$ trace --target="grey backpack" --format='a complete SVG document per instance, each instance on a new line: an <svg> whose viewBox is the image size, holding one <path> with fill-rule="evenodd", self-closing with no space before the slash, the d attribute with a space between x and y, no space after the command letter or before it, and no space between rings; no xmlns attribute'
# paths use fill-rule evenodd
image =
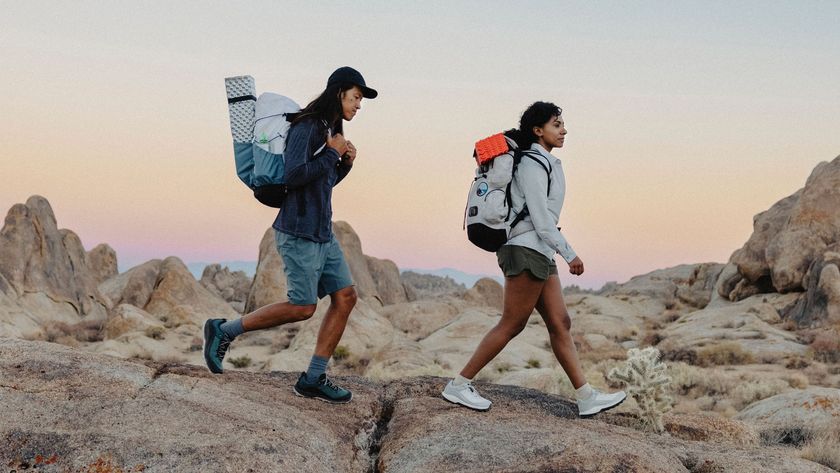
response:
<svg viewBox="0 0 840 473"><path fill-rule="evenodd" d="M542 160L534 156L535 151L518 149L516 142L501 133L477 142L474 154L477 164L474 180L470 188L465 211L464 225L469 240L478 247L491 252L496 252L507 242L513 228L529 214L527 205L518 211L512 209L511 186L518 166L523 158L533 159L543 167L548 176L547 196L551 185L551 171Z"/></svg>

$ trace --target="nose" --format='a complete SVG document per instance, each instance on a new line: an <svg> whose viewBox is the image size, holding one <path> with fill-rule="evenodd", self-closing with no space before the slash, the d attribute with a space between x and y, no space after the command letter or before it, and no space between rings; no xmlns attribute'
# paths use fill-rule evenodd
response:
<svg viewBox="0 0 840 473"><path fill-rule="evenodd" d="M561 127L560 133L563 137L564 136L569 132L567 130L564 125L564 127Z"/></svg>

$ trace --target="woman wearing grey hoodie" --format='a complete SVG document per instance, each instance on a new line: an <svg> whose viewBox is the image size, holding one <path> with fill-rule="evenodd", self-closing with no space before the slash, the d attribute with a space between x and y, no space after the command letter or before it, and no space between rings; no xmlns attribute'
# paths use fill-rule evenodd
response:
<svg viewBox="0 0 840 473"><path fill-rule="evenodd" d="M579 414L586 417L616 406L626 398L624 391L608 394L594 389L586 382L570 331L571 321L563 296L554 256L559 253L568 265L570 274L579 275L584 271L583 262L566 240L557 225L565 194L565 178L560 160L551 154L552 150L563 146L567 132L562 116L562 110L552 103L535 102L521 116L519 128L506 132L530 158L521 160L511 186L512 208L516 214L523 212L527 214L513 229L507 242L497 253L498 263L505 276L503 312L501 320L485 336L460 374L447 384L442 394L445 399L477 410L488 410L493 403L481 396L472 384L472 378L497 355L517 335L524 329L535 307L546 323L552 350L575 388Z"/></svg>

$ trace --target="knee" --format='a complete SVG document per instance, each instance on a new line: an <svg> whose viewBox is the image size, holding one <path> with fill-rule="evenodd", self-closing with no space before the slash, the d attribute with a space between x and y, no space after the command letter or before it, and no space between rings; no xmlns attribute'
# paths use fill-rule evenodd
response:
<svg viewBox="0 0 840 473"><path fill-rule="evenodd" d="M571 328L571 319L568 312L564 312L558 316L553 318L546 324L548 331L552 334L557 334L565 332L570 332Z"/></svg>
<svg viewBox="0 0 840 473"><path fill-rule="evenodd" d="M348 312L350 312L356 304L358 298L357 293L354 287L351 286L335 292L332 296L331 303L344 309Z"/></svg>
<svg viewBox="0 0 840 473"><path fill-rule="evenodd" d="M316 311L317 305L313 304L311 305L293 305L294 309L294 317L295 321L304 321L312 317Z"/></svg>
<svg viewBox="0 0 840 473"><path fill-rule="evenodd" d="M501 325L497 326L501 333L509 340L513 339L524 330L527 324L527 320L521 323Z"/></svg>

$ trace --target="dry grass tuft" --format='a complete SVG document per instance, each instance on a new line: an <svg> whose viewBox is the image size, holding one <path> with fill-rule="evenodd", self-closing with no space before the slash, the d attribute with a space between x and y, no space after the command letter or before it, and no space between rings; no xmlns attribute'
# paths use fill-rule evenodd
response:
<svg viewBox="0 0 840 473"><path fill-rule="evenodd" d="M805 446L801 453L802 458L810 460L835 470L840 471L840 424L835 423L813 433L810 440Z"/></svg>
<svg viewBox="0 0 840 473"><path fill-rule="evenodd" d="M697 351L697 358L695 364L702 366L739 365L752 363L754 359L752 355L744 350L738 342L725 342L703 348Z"/></svg>

